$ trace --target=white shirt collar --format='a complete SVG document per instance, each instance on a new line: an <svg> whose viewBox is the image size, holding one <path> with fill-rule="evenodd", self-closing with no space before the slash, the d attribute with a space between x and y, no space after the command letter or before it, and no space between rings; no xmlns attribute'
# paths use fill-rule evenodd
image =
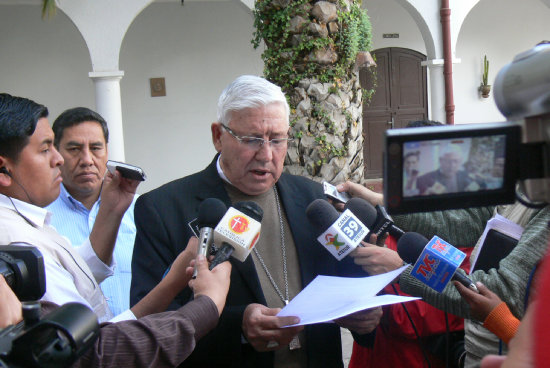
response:
<svg viewBox="0 0 550 368"><path fill-rule="evenodd" d="M221 157L221 153L218 157L216 164L218 173L222 180L223 180L228 183L232 185L232 184L228 178L227 178L222 169L220 163Z"/></svg>
<svg viewBox="0 0 550 368"><path fill-rule="evenodd" d="M26 202L0 194L0 206L12 210L14 210L29 221L36 226L43 227L50 224L51 214L52 213L41 207L36 206Z"/></svg>

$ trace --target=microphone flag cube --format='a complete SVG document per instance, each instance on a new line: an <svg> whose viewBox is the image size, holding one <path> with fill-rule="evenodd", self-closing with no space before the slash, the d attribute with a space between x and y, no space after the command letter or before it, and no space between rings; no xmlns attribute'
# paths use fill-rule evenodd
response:
<svg viewBox="0 0 550 368"><path fill-rule="evenodd" d="M221 246L223 242L230 244L234 249L232 256L237 259L243 262L256 244L260 235L261 223L231 206L227 211L214 230L214 242L217 246Z"/></svg>
<svg viewBox="0 0 550 368"><path fill-rule="evenodd" d="M367 234L370 230L347 208L330 227L316 239L336 258L340 260L356 248Z"/></svg>
<svg viewBox="0 0 550 368"><path fill-rule="evenodd" d="M434 236L427 244L418 258L410 274L420 281L438 292L442 292L443 290L467 255L466 254L437 236Z"/></svg>

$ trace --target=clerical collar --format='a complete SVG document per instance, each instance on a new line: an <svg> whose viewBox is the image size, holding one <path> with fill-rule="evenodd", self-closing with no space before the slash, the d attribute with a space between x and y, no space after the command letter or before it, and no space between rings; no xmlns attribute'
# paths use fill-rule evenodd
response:
<svg viewBox="0 0 550 368"><path fill-rule="evenodd" d="M35 226L42 227L46 225L49 225L52 213L43 208L36 206L26 202L0 194L0 207L6 208L12 210L14 210L27 221L29 221Z"/></svg>
<svg viewBox="0 0 550 368"><path fill-rule="evenodd" d="M223 171L220 164L221 157L221 153L218 157L216 164L217 169L218 173L222 180L223 180L228 183L228 184L233 185L230 181L226 176Z"/></svg>

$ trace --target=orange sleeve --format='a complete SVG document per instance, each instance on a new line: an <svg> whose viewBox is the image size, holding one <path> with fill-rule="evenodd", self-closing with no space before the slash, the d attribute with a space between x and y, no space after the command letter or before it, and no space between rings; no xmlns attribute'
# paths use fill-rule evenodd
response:
<svg viewBox="0 0 550 368"><path fill-rule="evenodd" d="M509 341L513 338L519 326L520 322L510 311L505 302L501 302L498 306L493 309L484 321L483 326L493 333L508 345Z"/></svg>

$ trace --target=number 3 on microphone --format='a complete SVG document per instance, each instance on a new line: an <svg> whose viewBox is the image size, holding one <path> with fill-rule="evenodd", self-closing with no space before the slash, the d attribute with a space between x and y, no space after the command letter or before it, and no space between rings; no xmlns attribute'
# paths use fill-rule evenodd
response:
<svg viewBox="0 0 550 368"><path fill-rule="evenodd" d="M345 225L342 230L350 239L354 238L354 237L357 232L359 228L359 227L356 221L351 220L346 223L346 227Z"/></svg>

